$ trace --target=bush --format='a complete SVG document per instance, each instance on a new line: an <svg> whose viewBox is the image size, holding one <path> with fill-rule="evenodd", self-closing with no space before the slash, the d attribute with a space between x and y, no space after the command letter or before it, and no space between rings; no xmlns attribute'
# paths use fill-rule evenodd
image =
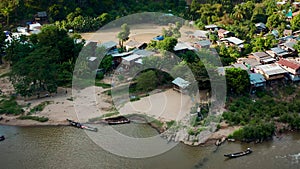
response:
<svg viewBox="0 0 300 169"><path fill-rule="evenodd" d="M104 74L102 72L98 72L96 75L96 79L98 80L102 80L104 78Z"/></svg>
<svg viewBox="0 0 300 169"><path fill-rule="evenodd" d="M130 98L131 103L132 102L140 100L140 97L139 96L135 96L135 97Z"/></svg>
<svg viewBox="0 0 300 169"><path fill-rule="evenodd" d="M99 87L101 87L105 89L107 88L111 88L111 84L108 84L99 82L95 82L95 85Z"/></svg>
<svg viewBox="0 0 300 169"><path fill-rule="evenodd" d="M43 102L38 105L34 107L30 110L30 113L33 113L41 111L49 104L52 103L50 101L46 101L44 102Z"/></svg>
<svg viewBox="0 0 300 169"><path fill-rule="evenodd" d="M23 113L25 111L23 111L21 106L16 102L14 98L10 98L9 100L6 99L0 100L0 114L8 114L19 115Z"/></svg>
<svg viewBox="0 0 300 169"><path fill-rule="evenodd" d="M23 115L19 117L18 118L18 119L23 120L33 120L41 122L46 122L50 119L49 118L42 116L43 117L33 116L27 115Z"/></svg>
<svg viewBox="0 0 300 169"><path fill-rule="evenodd" d="M172 127L175 123L175 121L173 119L172 121L166 122L167 126L167 128L168 128Z"/></svg>

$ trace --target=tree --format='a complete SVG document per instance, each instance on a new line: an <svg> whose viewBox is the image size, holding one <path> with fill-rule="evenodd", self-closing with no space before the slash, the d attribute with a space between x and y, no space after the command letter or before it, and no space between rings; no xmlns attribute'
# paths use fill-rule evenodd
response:
<svg viewBox="0 0 300 169"><path fill-rule="evenodd" d="M249 75L248 74L246 70L243 70L239 68L229 68L224 72L226 72L226 76L227 88L231 93L240 94L245 93L249 91L250 83Z"/></svg>
<svg viewBox="0 0 300 169"><path fill-rule="evenodd" d="M5 18L6 16L6 24L9 25L9 21L10 13L18 6L19 2L19 0L1 0L0 3L0 12Z"/></svg>
<svg viewBox="0 0 300 169"><path fill-rule="evenodd" d="M149 71L144 72L140 74L137 78L137 89L139 90L146 91L150 91L156 88L158 81L158 79L155 72L153 70L149 70Z"/></svg>
<svg viewBox="0 0 300 169"><path fill-rule="evenodd" d="M117 36L119 40L119 44L121 47L122 49L123 47L123 45L124 41L128 40L130 32L130 28L129 27L126 23L122 25L121 28L121 32L119 32Z"/></svg>
<svg viewBox="0 0 300 169"><path fill-rule="evenodd" d="M157 44L157 48L167 51L173 51L174 48L178 42L176 38L170 37L166 37L165 39L161 41Z"/></svg>
<svg viewBox="0 0 300 169"><path fill-rule="evenodd" d="M296 15L296 16L292 18L291 23L291 27L293 31L300 30L300 15Z"/></svg>
<svg viewBox="0 0 300 169"><path fill-rule="evenodd" d="M277 13L275 13L268 17L267 21L266 26L271 30L278 27L284 20L283 20L281 15Z"/></svg>
<svg viewBox="0 0 300 169"><path fill-rule="evenodd" d="M4 53L5 44L6 36L4 32L2 30L0 26L0 66L2 63L2 57Z"/></svg>
<svg viewBox="0 0 300 169"><path fill-rule="evenodd" d="M12 68L11 75L11 79L14 87L17 93L21 94L21 96L31 96L37 94L42 91L48 91L51 93L55 92L57 88L57 74L59 74L57 64L55 64L55 60L59 57L59 50L48 47L43 47L37 49L32 52L26 57L19 60Z"/></svg>
<svg viewBox="0 0 300 169"><path fill-rule="evenodd" d="M295 48L298 52L299 54L300 52L300 42L299 40L295 46L294 44L294 50Z"/></svg>

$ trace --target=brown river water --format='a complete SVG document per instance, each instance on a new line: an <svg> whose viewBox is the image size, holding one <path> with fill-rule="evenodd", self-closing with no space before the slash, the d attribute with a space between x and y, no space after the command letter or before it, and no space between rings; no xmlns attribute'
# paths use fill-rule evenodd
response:
<svg viewBox="0 0 300 169"><path fill-rule="evenodd" d="M91 168L104 169L194 169L198 168L205 169L294 169L300 169L300 133L287 133L281 139L275 138L271 141L259 144L247 143L226 143L222 145L217 149L215 145L209 145L197 147L191 147L181 144L166 152L158 156L142 159L134 159L121 157L110 153L106 151L94 143L86 134L83 130L71 127L22 127L0 126L0 134L6 135L6 140L0 142L0 169L17 169L21 168L36 169L44 169L51 168L56 169L83 168L87 169ZM128 125L117 126L116 129L133 137L148 137L156 134L156 131L147 125L139 124L126 124ZM223 154L245 150L248 146L254 150L252 154L242 157L234 159L226 159Z"/></svg>

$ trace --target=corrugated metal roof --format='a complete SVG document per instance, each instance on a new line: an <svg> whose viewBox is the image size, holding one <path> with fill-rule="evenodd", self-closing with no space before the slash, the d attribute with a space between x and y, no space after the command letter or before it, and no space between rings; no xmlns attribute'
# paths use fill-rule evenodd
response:
<svg viewBox="0 0 300 169"><path fill-rule="evenodd" d="M236 45L241 45L244 41L238 38L234 37L229 37L227 38L220 39L223 41L225 40L226 42L226 40L230 42L235 44Z"/></svg>
<svg viewBox="0 0 300 169"><path fill-rule="evenodd" d="M183 42L178 42L174 48L173 50L175 51L186 50L194 50L195 48L188 44Z"/></svg>
<svg viewBox="0 0 300 169"><path fill-rule="evenodd" d="M126 52L120 53L112 54L113 57L124 57L132 54L134 52L132 51L128 52Z"/></svg>
<svg viewBox="0 0 300 169"><path fill-rule="evenodd" d="M172 81L172 83L178 86L179 86L179 87L184 89L190 85L191 84L187 81L179 77L176 78L176 79Z"/></svg>
<svg viewBox="0 0 300 169"><path fill-rule="evenodd" d="M211 44L212 43L208 40L205 40L201 41L195 42L201 46L210 46Z"/></svg>
<svg viewBox="0 0 300 169"><path fill-rule="evenodd" d="M141 58L141 56L136 54L131 54L133 55L130 55L126 57L123 58L124 60L129 62L135 60L139 58Z"/></svg>
<svg viewBox="0 0 300 169"><path fill-rule="evenodd" d="M252 55L258 58L262 58L270 56L266 53L264 52L254 52L256 53L252 53Z"/></svg>
<svg viewBox="0 0 300 169"><path fill-rule="evenodd" d="M265 65L260 65L255 68L262 70L260 71L262 71L266 74L270 76L270 75L283 74L288 72L279 66L275 64L267 64Z"/></svg>
<svg viewBox="0 0 300 169"><path fill-rule="evenodd" d="M113 41L109 41L104 43L98 44L97 45L98 47L102 47L101 46L105 47L106 50L108 50L118 45L119 44Z"/></svg>
<svg viewBox="0 0 300 169"><path fill-rule="evenodd" d="M251 73L250 75L249 73L250 82L251 84L255 84L262 83L266 82L266 81L263 75L262 75L258 73Z"/></svg>
<svg viewBox="0 0 300 169"><path fill-rule="evenodd" d="M273 47L275 48L271 48L271 52L272 51L276 54L278 54L286 52L286 51L278 47Z"/></svg>
<svg viewBox="0 0 300 169"><path fill-rule="evenodd" d="M203 38L207 38L207 35L208 31L198 30L196 30L193 34L193 36Z"/></svg>
<svg viewBox="0 0 300 169"><path fill-rule="evenodd" d="M277 63L280 65L289 67L290 68L295 70L300 69L300 63L295 62L288 60L284 59L280 59Z"/></svg>
<svg viewBox="0 0 300 169"><path fill-rule="evenodd" d="M134 53L139 55L143 57L151 56L155 54L156 53L148 50L143 50L137 49L133 51Z"/></svg>
<svg viewBox="0 0 300 169"><path fill-rule="evenodd" d="M210 24L212 25L206 25L205 28L207 29L211 29L218 28L218 26L214 24Z"/></svg>

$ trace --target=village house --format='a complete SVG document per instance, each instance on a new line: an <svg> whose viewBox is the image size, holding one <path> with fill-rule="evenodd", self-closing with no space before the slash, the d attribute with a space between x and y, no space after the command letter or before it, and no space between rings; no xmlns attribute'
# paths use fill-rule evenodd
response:
<svg viewBox="0 0 300 169"><path fill-rule="evenodd" d="M297 56L298 53L296 49L294 49L294 46L298 43L295 41L287 41L287 42L280 44L279 47L284 50L288 52L289 54L289 56Z"/></svg>
<svg viewBox="0 0 300 169"><path fill-rule="evenodd" d="M122 58L130 55L133 54L133 51L129 51L131 52L116 53L112 54L113 60L113 62L115 66L119 65L122 61Z"/></svg>
<svg viewBox="0 0 300 169"><path fill-rule="evenodd" d="M37 12L37 14L35 16L35 21L38 22L44 22L48 20L47 16L47 12L45 11L40 11L42 12Z"/></svg>
<svg viewBox="0 0 300 169"><path fill-rule="evenodd" d="M231 32L224 29L220 29L216 32L218 32L218 35L219 39L226 38L226 37L233 36L233 32L232 34Z"/></svg>
<svg viewBox="0 0 300 169"><path fill-rule="evenodd" d="M250 76L249 77L251 86L251 90L256 89L254 88L259 88L267 86L266 85L266 81L263 75L259 73L252 73L248 75Z"/></svg>
<svg viewBox="0 0 300 169"><path fill-rule="evenodd" d="M257 60L259 62L263 64L268 64L273 63L277 60L271 57L271 56L264 52L253 52L255 53L251 53L248 57L249 58L253 58Z"/></svg>
<svg viewBox="0 0 300 169"><path fill-rule="evenodd" d="M217 31L218 30L218 26L213 24L209 25L206 25L205 28L206 29L209 31L214 32L212 31Z"/></svg>
<svg viewBox="0 0 300 169"><path fill-rule="evenodd" d="M190 50L194 50L196 49L186 42L178 42L174 48L173 50L176 52L179 52L183 53Z"/></svg>
<svg viewBox="0 0 300 169"><path fill-rule="evenodd" d="M107 42L101 43L97 43L97 47L104 47L107 53L107 55L113 54L118 52L117 47L118 43L117 43L113 41L109 41Z"/></svg>
<svg viewBox="0 0 300 169"><path fill-rule="evenodd" d="M124 44L126 50L128 51L134 49L145 49L147 47L147 43L143 42L139 42L135 40L130 40Z"/></svg>
<svg viewBox="0 0 300 169"><path fill-rule="evenodd" d="M136 49L132 52L135 54L137 54L141 56L142 57L147 57L155 55L155 52L150 51L148 50L144 50Z"/></svg>
<svg viewBox="0 0 300 169"><path fill-rule="evenodd" d="M276 80L283 79L288 72L284 69L283 68L276 64L265 64L267 65L262 65L256 66L256 73L258 73L262 74L265 78L265 79L269 81L272 80Z"/></svg>
<svg viewBox="0 0 300 169"><path fill-rule="evenodd" d="M198 30L196 30L196 31L189 35L189 38L201 40L205 40L209 37L207 37L208 31Z"/></svg>
<svg viewBox="0 0 300 169"><path fill-rule="evenodd" d="M205 49L203 48L207 49L210 48L211 42L208 40L201 40L203 41L198 41L194 43L194 47L200 49Z"/></svg>
<svg viewBox="0 0 300 169"><path fill-rule="evenodd" d="M283 36L291 36L292 34L292 30L288 30L286 28L283 32Z"/></svg>
<svg viewBox="0 0 300 169"><path fill-rule="evenodd" d="M283 49L282 49L278 47L273 47L275 48L271 48L271 49L266 51L266 53L267 53L274 58L278 60L280 59L278 58L281 58L288 57L289 53Z"/></svg>
<svg viewBox="0 0 300 169"><path fill-rule="evenodd" d="M135 64L135 60L136 61L141 58L141 56L137 54L132 54L123 58L122 59L122 64L125 68L126 69L127 69Z"/></svg>
<svg viewBox="0 0 300 169"><path fill-rule="evenodd" d="M229 46L235 46L239 48L240 49L244 48L244 44L243 46L244 41L238 38L234 37L229 37L227 38L223 38L216 42L219 44L219 45L223 43L228 47Z"/></svg>
<svg viewBox="0 0 300 169"><path fill-rule="evenodd" d="M257 23L255 24L256 28L256 33L258 34L263 33L267 33L268 31L268 30L265 24L261 22L259 23Z"/></svg>
<svg viewBox="0 0 300 169"><path fill-rule="evenodd" d="M262 65L261 63L254 58L239 58L237 61L237 63L241 63L245 65L249 70L254 71L255 71L256 66Z"/></svg>
<svg viewBox="0 0 300 169"><path fill-rule="evenodd" d="M186 90L187 88L190 84L191 83L185 80L180 77L177 77L176 79L172 81L173 85L173 90L183 93L185 93L188 91Z"/></svg>
<svg viewBox="0 0 300 169"><path fill-rule="evenodd" d="M300 79L300 63L294 60L282 59L281 59L276 63L280 66L289 72L288 77L290 80L295 81L299 81Z"/></svg>
<svg viewBox="0 0 300 169"><path fill-rule="evenodd" d="M293 5L295 9L300 9L300 2L293 2Z"/></svg>

